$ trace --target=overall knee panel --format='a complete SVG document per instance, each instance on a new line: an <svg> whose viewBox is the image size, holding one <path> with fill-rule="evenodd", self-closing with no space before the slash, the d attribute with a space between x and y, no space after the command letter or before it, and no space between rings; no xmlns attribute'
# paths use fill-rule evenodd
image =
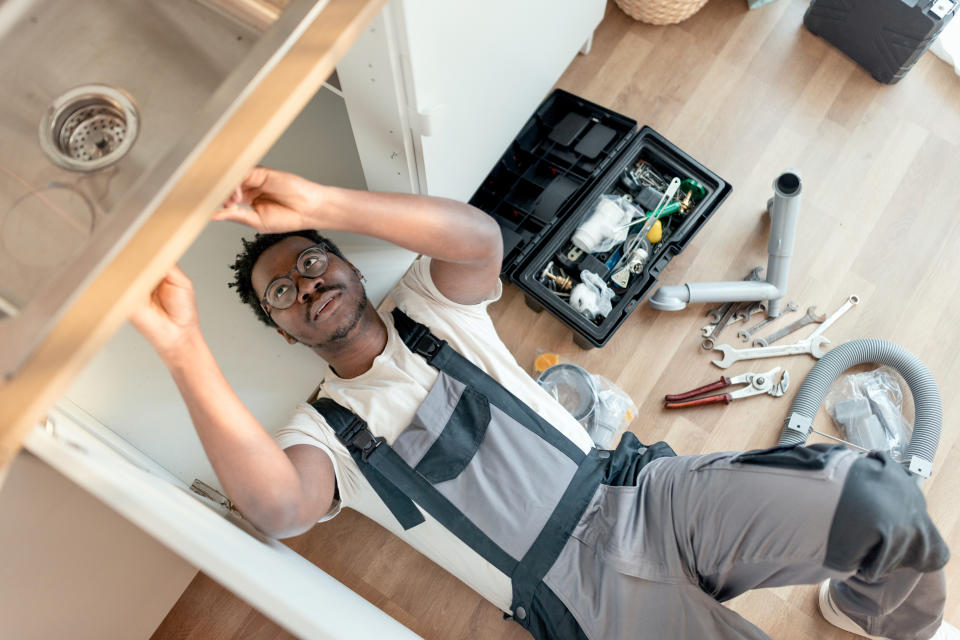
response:
<svg viewBox="0 0 960 640"><path fill-rule="evenodd" d="M947 547L927 514L925 501L914 480L904 468L885 453L873 452L854 462L847 474L829 534L825 566L831 569L854 572L867 581L875 580L895 569L907 566L923 573L943 568L950 556Z"/></svg>

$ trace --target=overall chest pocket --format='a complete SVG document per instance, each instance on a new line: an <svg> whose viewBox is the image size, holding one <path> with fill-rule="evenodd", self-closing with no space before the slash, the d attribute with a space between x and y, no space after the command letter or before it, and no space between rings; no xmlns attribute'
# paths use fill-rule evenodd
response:
<svg viewBox="0 0 960 640"><path fill-rule="evenodd" d="M514 558L522 558L546 523L577 470L577 463L505 411L490 402L484 394L441 371L437 381L411 422L392 445L395 452L422 477L427 480L481 530Z"/></svg>

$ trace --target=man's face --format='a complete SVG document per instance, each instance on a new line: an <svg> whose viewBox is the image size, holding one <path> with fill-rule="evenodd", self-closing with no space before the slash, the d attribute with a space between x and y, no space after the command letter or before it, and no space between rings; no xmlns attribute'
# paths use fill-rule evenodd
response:
<svg viewBox="0 0 960 640"><path fill-rule="evenodd" d="M256 262L251 273L251 283L261 301L268 286L275 278L289 275L297 289L297 300L290 308L280 310L266 304L266 309L285 337L294 339L311 347L325 348L349 338L359 324L367 305L366 293L357 273L351 265L332 254L328 254L329 263L325 272L318 277L312 278L300 275L294 268L299 253L315 244L310 239L300 236L289 236L265 251Z"/></svg>

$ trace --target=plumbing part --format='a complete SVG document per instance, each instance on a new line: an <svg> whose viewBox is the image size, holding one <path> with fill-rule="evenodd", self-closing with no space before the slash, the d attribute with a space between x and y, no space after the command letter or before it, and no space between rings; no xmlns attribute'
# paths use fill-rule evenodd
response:
<svg viewBox="0 0 960 640"><path fill-rule="evenodd" d="M557 286L560 291L569 291L572 289L573 285L572 279L568 276L559 276L552 273L543 273L544 277L551 279Z"/></svg>
<svg viewBox="0 0 960 640"><path fill-rule="evenodd" d="M826 314L816 314L816 306L810 306L803 317L778 331L766 337L754 339L753 345L757 347L766 347L785 336L811 323L823 323L826 317Z"/></svg>
<svg viewBox="0 0 960 640"><path fill-rule="evenodd" d="M787 170L778 176L773 182L774 196L768 203L771 225L768 246L768 261L766 282L723 282L689 283L683 285L661 286L650 299L650 305L659 310L681 310L689 303L768 300L768 315L775 317L780 315L780 300L785 295L794 243L801 190L801 176L798 170Z"/></svg>
<svg viewBox="0 0 960 640"><path fill-rule="evenodd" d="M744 360L802 354L809 354L818 359L828 352L823 347L831 342L823 336L811 336L791 345L780 345L756 348L738 349L726 344L719 345L713 348L720 351L725 355L722 359L711 362L721 368L727 368L736 362Z"/></svg>
<svg viewBox="0 0 960 640"><path fill-rule="evenodd" d="M849 310L853 306L859 304L860 300L858 296L852 294L845 303L840 307L814 331L812 335L815 336L821 335L841 316Z"/></svg>
<svg viewBox="0 0 960 640"><path fill-rule="evenodd" d="M747 343L752 335L764 327L777 320L778 318L774 317L770 317L746 329L740 330L738 333L738 338ZM781 315L795 311L799 308L795 303L789 302L784 309Z"/></svg>
<svg viewBox="0 0 960 640"><path fill-rule="evenodd" d="M756 302L742 309L736 313L732 319L732 322L746 322L751 317L756 314L766 310L766 303L762 302Z"/></svg>
<svg viewBox="0 0 960 640"><path fill-rule="evenodd" d="M57 98L44 113L39 126L39 139L40 147L50 160L61 167L72 171L91 172L100 170L117 162L127 154L138 137L140 116L132 97L122 89L100 84L90 84L73 88Z"/></svg>
<svg viewBox="0 0 960 640"><path fill-rule="evenodd" d="M593 253L607 251L626 240L627 234L625 230L629 225L624 223L630 221L632 215L629 209L623 205L620 198L604 195L597 202L590 216L578 226L569 240L572 244L587 253Z"/></svg>
<svg viewBox="0 0 960 640"><path fill-rule="evenodd" d="M570 293L570 305L576 310L590 320L605 317L612 311L612 300L614 293L599 276L588 270L581 273L582 282L573 287Z"/></svg>
<svg viewBox="0 0 960 640"><path fill-rule="evenodd" d="M725 314L727 309L734 303L731 301L709 310L706 314L711 321L712 325L718 323L721 317ZM762 267L755 267L742 279L745 281L758 281L761 279Z"/></svg>
<svg viewBox="0 0 960 640"><path fill-rule="evenodd" d="M652 248L650 241L643 237L640 242L629 254L625 254L618 264L623 262L623 265L613 271L610 280L620 288L627 288L631 275L641 273L650 255ZM631 241L631 245L636 244Z"/></svg>
<svg viewBox="0 0 960 640"><path fill-rule="evenodd" d="M905 379L912 393L915 409L915 419L912 435L902 464L919 479L929 477L940 436L942 420L942 405L937 385L926 366L913 354L896 344L878 339L860 339L845 343L833 349L814 365L798 392L784 422L779 445L803 445L812 429L813 420L831 383L848 368L864 363L876 363L892 367Z"/></svg>
<svg viewBox="0 0 960 640"><path fill-rule="evenodd" d="M717 338L722 331L729 323L732 317L743 305L731 305L719 322L715 326L711 333L701 341L701 348L705 350L711 350L715 344Z"/></svg>
<svg viewBox="0 0 960 640"><path fill-rule="evenodd" d="M779 397L783 395L789 386L789 373L784 371L779 382L774 383L775 376L782 368L778 366L770 371L763 374L747 373L731 378L723 376L718 381L681 394L665 395L665 408L679 408L697 406L722 402L728 404L733 400L766 393L775 397ZM732 392L693 399L694 397L707 392L726 388L735 384L746 384L747 386Z"/></svg>

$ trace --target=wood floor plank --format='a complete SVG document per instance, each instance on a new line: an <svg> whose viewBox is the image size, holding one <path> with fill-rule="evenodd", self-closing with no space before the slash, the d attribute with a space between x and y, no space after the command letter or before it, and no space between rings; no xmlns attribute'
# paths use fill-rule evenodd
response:
<svg viewBox="0 0 960 640"><path fill-rule="evenodd" d="M769 223L762 212L776 174L788 167L798 167L805 178L801 214L787 299L830 313L852 292L864 301L826 333L835 344L857 337L880 337L902 344L926 363L944 391L944 429L932 479L924 487L931 513L949 544L960 545L960 512L954 499L960 482L960 395L952 391L960 373L958 321L960 314L960 80L947 65L927 53L897 85L883 85L825 41L801 27L806 0L780 0L749 12L742 0L711 0L696 16L676 26L656 27L635 22L610 3L589 55L576 58L557 85L653 127L734 185L734 191L711 222L661 274L661 283L741 278L752 266L765 265ZM631 395L641 412L630 428L644 441L667 440L680 454L772 446L797 387L814 363L808 356L738 364L724 373L730 375L780 363L791 371L793 386L784 398L764 397L686 412L664 412L662 396L720 376L698 344L705 308L700 304L675 313L658 312L642 303L603 349L584 351L572 343L570 330L555 317L528 309L523 292L508 284L490 313L505 342L526 368L541 351L551 351L615 382ZM348 511L287 544L426 638L522 639L527 635L466 587L367 519ZM202 575L197 577L154 635L155 640L207 638L287 638L288 634ZM815 587L803 586L748 593L729 604L778 640L854 638L827 625L817 612ZM954 561L947 566L947 617L960 621L960 574ZM814 422L818 429L833 431L829 417L822 410Z"/></svg>

